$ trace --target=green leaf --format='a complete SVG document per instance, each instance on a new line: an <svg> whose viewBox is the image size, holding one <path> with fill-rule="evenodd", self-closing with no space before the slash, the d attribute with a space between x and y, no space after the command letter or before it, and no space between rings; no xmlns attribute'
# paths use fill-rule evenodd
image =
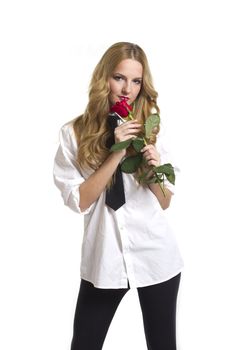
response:
<svg viewBox="0 0 233 350"><path fill-rule="evenodd" d="M160 121L160 118L158 114L154 114L150 115L146 120L145 125L145 136L146 138L150 138L151 135L154 128L159 125Z"/></svg>
<svg viewBox="0 0 233 350"><path fill-rule="evenodd" d="M138 154L134 156L130 156L126 158L125 158L121 165L121 170L126 173L132 173L136 172L136 171L142 162L142 154Z"/></svg>
<svg viewBox="0 0 233 350"><path fill-rule="evenodd" d="M118 151L126 148L131 144L132 140L133 139L129 139L118 143L116 143L113 145L112 146L110 149L110 151Z"/></svg>
<svg viewBox="0 0 233 350"><path fill-rule="evenodd" d="M132 144L134 148L136 151L136 152L140 152L140 151L144 146L144 140L141 138L138 137L132 141Z"/></svg>
<svg viewBox="0 0 233 350"><path fill-rule="evenodd" d="M159 174L155 173L153 176L147 177L148 173L145 173L140 176L140 178L141 182L148 183L146 184L155 183L162 183L164 180L164 174Z"/></svg>
<svg viewBox="0 0 233 350"><path fill-rule="evenodd" d="M175 185L175 173L169 175L165 174L165 175L168 181L174 185Z"/></svg>
<svg viewBox="0 0 233 350"><path fill-rule="evenodd" d="M166 164L161 165L157 167L154 167L154 171L157 173L163 173L169 175L174 173L174 169L172 165L170 163L166 163Z"/></svg>
<svg viewBox="0 0 233 350"><path fill-rule="evenodd" d="M175 185L175 174L173 166L169 163L166 163L166 164L156 167L154 167L154 171L158 174L164 174L169 182Z"/></svg>

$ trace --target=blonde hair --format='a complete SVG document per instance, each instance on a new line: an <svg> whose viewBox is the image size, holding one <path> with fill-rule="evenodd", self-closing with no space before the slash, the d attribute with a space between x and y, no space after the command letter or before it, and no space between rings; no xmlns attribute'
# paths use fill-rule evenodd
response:
<svg viewBox="0 0 233 350"><path fill-rule="evenodd" d="M107 122L107 118L110 108L110 103L109 98L110 90L108 81L117 65L124 59L132 59L141 63L143 68L142 85L138 96L134 103L134 116L143 123L150 114L154 107L158 114L160 111L157 102L158 95L153 86L152 79L146 55L142 49L137 45L129 42L119 42L111 46L104 54L97 65L93 73L89 88L89 100L84 114L78 117L74 121L73 126L78 145L77 162L81 168L91 168L95 170L100 166L110 153L105 143L110 135L110 131ZM156 136L150 141L155 143Z"/></svg>

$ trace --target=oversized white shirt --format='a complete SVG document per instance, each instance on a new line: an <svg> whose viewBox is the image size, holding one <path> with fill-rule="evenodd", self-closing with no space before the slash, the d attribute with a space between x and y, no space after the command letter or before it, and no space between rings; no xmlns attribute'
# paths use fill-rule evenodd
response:
<svg viewBox="0 0 233 350"><path fill-rule="evenodd" d="M55 157L54 168L54 180L61 193L65 204L77 213L84 215L84 232L81 253L80 278L92 282L96 288L128 288L128 281L131 288L142 287L163 282L177 275L183 268L183 261L174 234L156 197L149 188L138 184L132 174L123 174L126 203L116 211L108 207L105 203L106 190L102 192L98 199L85 211L81 212L79 205L79 185L89 177L93 170L84 171L80 169L76 161L77 145L73 129L72 122L64 124L60 131L60 143ZM168 154L158 134L156 146L161 158L161 164L172 162ZM165 184L174 194L174 186L165 180Z"/></svg>

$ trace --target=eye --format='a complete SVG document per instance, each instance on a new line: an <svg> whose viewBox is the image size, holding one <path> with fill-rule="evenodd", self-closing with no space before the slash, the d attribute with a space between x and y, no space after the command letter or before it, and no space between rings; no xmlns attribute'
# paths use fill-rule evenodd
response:
<svg viewBox="0 0 233 350"><path fill-rule="evenodd" d="M119 81L123 79L121 76L114 76L114 78L113 76L114 80Z"/></svg>
<svg viewBox="0 0 233 350"><path fill-rule="evenodd" d="M135 79L134 82L135 83L138 85L140 85L142 82L143 81L139 79Z"/></svg>

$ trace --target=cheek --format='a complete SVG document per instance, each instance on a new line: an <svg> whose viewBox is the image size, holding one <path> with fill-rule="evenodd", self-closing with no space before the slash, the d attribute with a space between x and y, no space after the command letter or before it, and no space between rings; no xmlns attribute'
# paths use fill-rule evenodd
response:
<svg viewBox="0 0 233 350"><path fill-rule="evenodd" d="M139 94L141 89L141 85L137 86L136 85L134 89L134 93L135 99Z"/></svg>
<svg viewBox="0 0 233 350"><path fill-rule="evenodd" d="M110 82L109 83L109 90L110 88L109 96L109 100L111 104L114 104L115 102L114 94L116 93L116 88L114 83Z"/></svg>
<svg viewBox="0 0 233 350"><path fill-rule="evenodd" d="M118 91L119 89L118 85L116 81L111 80L109 83L110 92L114 94L114 93Z"/></svg>

